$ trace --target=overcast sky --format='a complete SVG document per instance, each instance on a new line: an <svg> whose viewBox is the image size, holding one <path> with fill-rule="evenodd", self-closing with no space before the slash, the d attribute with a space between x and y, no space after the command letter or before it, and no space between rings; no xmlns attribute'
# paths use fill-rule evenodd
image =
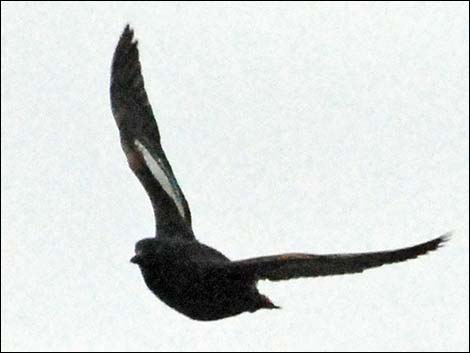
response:
<svg viewBox="0 0 470 353"><path fill-rule="evenodd" d="M469 125L469 8L468 3L298 3L294 4L122 3L1 3L1 226L1 350L395 350L468 351L469 245ZM274 283L260 282L260 290L284 309L277 311L261 311L207 324L190 320L161 303L145 286L137 267L129 263L136 240L153 235L155 221L145 192L127 166L109 104L109 77L112 54L123 27L129 21L138 36L146 87L158 121L164 148L191 208L195 233L200 240L219 249L233 259L291 251L326 253L382 250L411 245L456 230L448 246L417 260L370 270L362 274Z"/></svg>

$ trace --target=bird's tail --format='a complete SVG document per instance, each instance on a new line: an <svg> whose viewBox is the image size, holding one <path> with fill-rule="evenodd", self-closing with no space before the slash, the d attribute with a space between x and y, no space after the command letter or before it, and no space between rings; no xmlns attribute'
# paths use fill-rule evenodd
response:
<svg viewBox="0 0 470 353"><path fill-rule="evenodd" d="M260 294L259 308L266 309L280 309L282 308L278 306L273 303L272 302L267 296Z"/></svg>

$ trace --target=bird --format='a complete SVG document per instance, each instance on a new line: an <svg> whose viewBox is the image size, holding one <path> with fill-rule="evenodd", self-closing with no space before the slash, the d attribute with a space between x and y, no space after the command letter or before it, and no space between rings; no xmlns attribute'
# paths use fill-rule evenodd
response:
<svg viewBox="0 0 470 353"><path fill-rule="evenodd" d="M121 35L112 58L110 91L111 109L119 131L121 145L130 168L142 184L151 201L156 225L155 236L137 241L131 262L139 266L146 286L165 304L193 320L208 321L223 319L247 312L253 313L262 309L280 309L269 298L258 291L257 284L260 280L280 281L301 278L359 273L368 269L412 259L437 249L450 238L450 232L429 241L412 246L393 250L373 252L332 254L290 253L233 261L217 250L208 246L197 240L193 231L189 205L179 186L161 144L160 133L145 89L138 49L138 42L134 37L134 30L127 24Z"/></svg>

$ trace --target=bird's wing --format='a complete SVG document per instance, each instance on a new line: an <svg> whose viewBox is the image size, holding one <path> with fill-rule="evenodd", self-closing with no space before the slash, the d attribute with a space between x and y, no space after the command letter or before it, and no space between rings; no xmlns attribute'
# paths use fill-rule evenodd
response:
<svg viewBox="0 0 470 353"><path fill-rule="evenodd" d="M122 147L127 157L129 165L144 187L151 200L156 220L157 236L162 237L178 236L193 239L189 206L177 182L170 165L161 146L159 131L145 90L137 46L137 42L134 38L133 30L127 25L116 47L112 63L111 84L110 88L112 111L119 129Z"/></svg>
<svg viewBox="0 0 470 353"><path fill-rule="evenodd" d="M247 276L257 280L266 279L274 281L305 277L311 277L358 273L371 268L415 258L428 252L435 250L447 240L450 234L447 234L440 237L424 243L410 247L396 250L376 252L347 254L316 255L310 254L290 254L262 257L233 262L224 266L230 275Z"/></svg>

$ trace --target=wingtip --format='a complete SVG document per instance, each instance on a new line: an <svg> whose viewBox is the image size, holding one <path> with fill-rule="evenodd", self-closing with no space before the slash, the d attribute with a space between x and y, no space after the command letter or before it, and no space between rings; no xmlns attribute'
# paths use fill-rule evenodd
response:
<svg viewBox="0 0 470 353"><path fill-rule="evenodd" d="M427 251L425 252L433 251L445 246L450 240L452 236L453 233L454 232L450 231L446 233L432 240L431 240L424 244L427 249Z"/></svg>
<svg viewBox="0 0 470 353"><path fill-rule="evenodd" d="M436 239L438 242L438 247L442 247L443 246L448 242L450 241L453 235L454 231L450 231L442 235Z"/></svg>
<svg viewBox="0 0 470 353"><path fill-rule="evenodd" d="M125 61L129 61L129 56L133 57L133 61L138 61L138 51L137 47L138 43L134 36L134 31L131 27L130 24L126 24L117 44L113 58L113 67L122 67L125 63Z"/></svg>
<svg viewBox="0 0 470 353"><path fill-rule="evenodd" d="M132 43L134 40L134 31L132 27L131 27L129 23L128 22L125 26L120 38L120 41L123 42Z"/></svg>
<svg viewBox="0 0 470 353"><path fill-rule="evenodd" d="M129 23L126 23L123 33L133 33L133 29L131 27Z"/></svg>

